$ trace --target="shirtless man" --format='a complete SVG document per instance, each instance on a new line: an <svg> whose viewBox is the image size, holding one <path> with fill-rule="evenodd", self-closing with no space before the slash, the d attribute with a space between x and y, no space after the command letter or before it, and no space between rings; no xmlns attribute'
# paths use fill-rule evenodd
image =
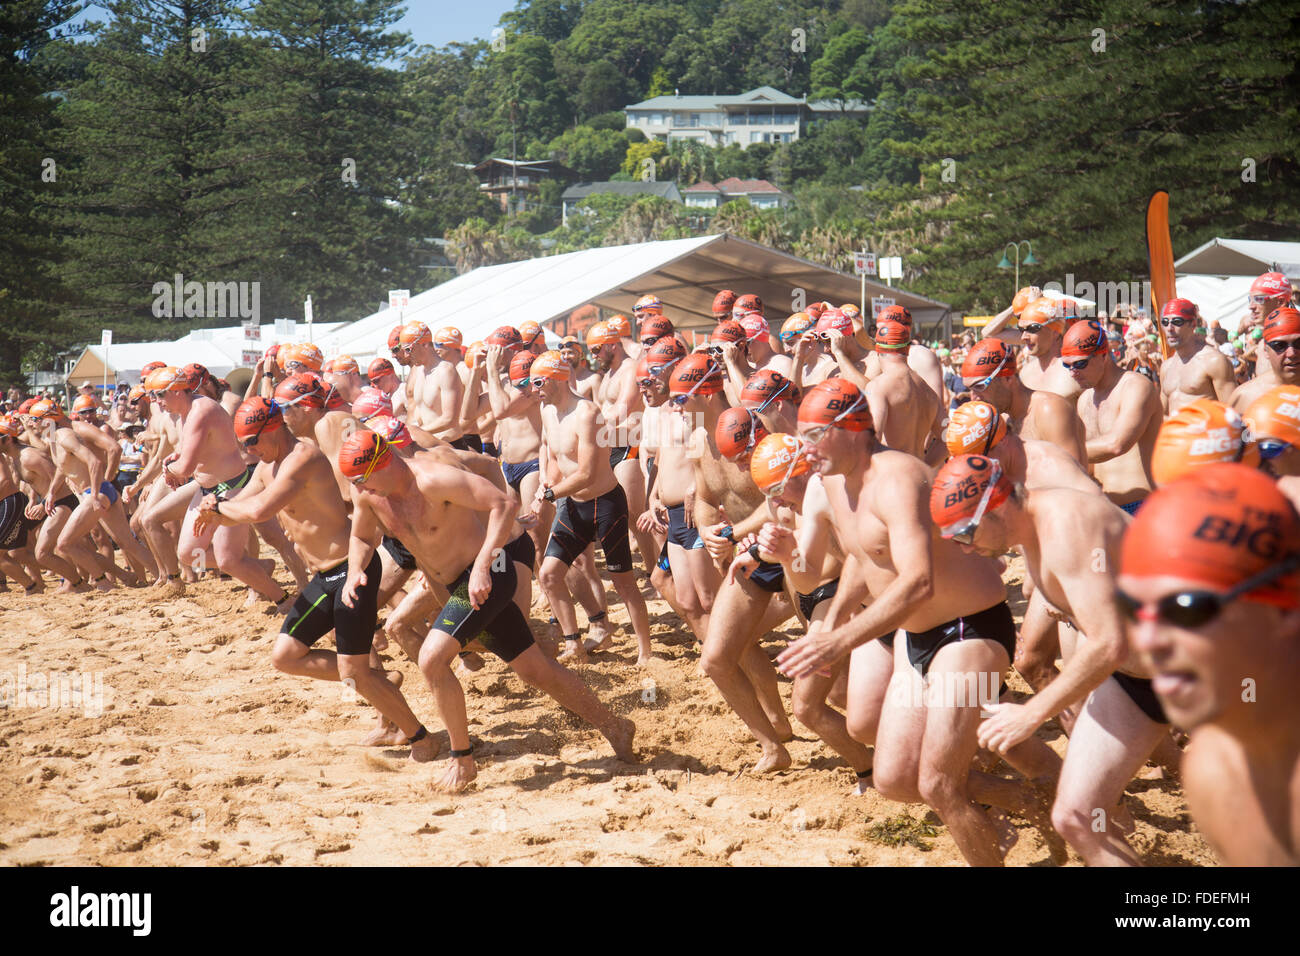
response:
<svg viewBox="0 0 1300 956"><path fill-rule="evenodd" d="M1050 441L1082 464L1087 464L1087 433L1075 405L1061 397L1059 393L1047 390L1031 390L1015 372L1015 358L1010 348L998 339L984 338L970 350L963 361L961 370L963 385L974 398L992 404L999 412L1007 415L1022 439Z"/></svg>
<svg viewBox="0 0 1300 956"><path fill-rule="evenodd" d="M367 376L370 386L377 388L389 397L392 407L392 415L400 420L406 420L406 393L401 380L398 376L392 363L385 358L376 358L367 367Z"/></svg>
<svg viewBox="0 0 1300 956"><path fill-rule="evenodd" d="M860 742L875 742L874 784L888 799L926 803L942 817L967 861L974 865L1000 865L1006 848L979 802L988 803L1031 817L1034 799L1020 787L971 770L982 702L964 691L982 681L995 684L1009 667L1015 644L1015 630L996 561L963 553L955 544L941 540L929 513L930 471L914 456L884 448L875 437L865 395L845 379L831 378L806 394L800 408L799 428L811 466L821 475L836 535L847 558L826 626L795 642L777 658L783 672L797 678L824 668L851 652L848 726ZM815 549L805 554L810 567L822 557ZM853 613L869 594L872 602L860 613ZM878 722L872 727L872 709L879 709Z"/></svg>
<svg viewBox="0 0 1300 956"><path fill-rule="evenodd" d="M793 357L801 337L812 329L815 324L807 312L799 311L791 315L782 325L778 338L782 346L782 353L792 358L791 371L793 364Z"/></svg>
<svg viewBox="0 0 1300 956"><path fill-rule="evenodd" d="M423 321L403 325L400 335L400 345L410 364L410 375L408 382L407 423L432 434L443 440L454 443L461 435L458 423L464 387L456 366L460 362L459 333L453 329L440 330L437 341Z"/></svg>
<svg viewBox="0 0 1300 956"><path fill-rule="evenodd" d="M1044 296L1030 302L1020 314L1017 325L1021 333L1021 340L1026 350L1026 359L1019 372L1019 378L1025 387L1034 391L1050 391L1069 401L1076 400L1081 390L1078 384L1063 366L1061 350L1066 328L1065 306L1061 302ZM992 324L983 331L984 341L988 341L995 333Z"/></svg>
<svg viewBox="0 0 1300 956"><path fill-rule="evenodd" d="M21 449L14 445L12 456L7 447L11 439L20 434L18 425L6 415L0 415L0 570L21 585L26 595L34 595L45 591L41 568L36 562L29 539L29 530L38 523L28 518L27 512L31 503L27 490L35 491L16 466Z"/></svg>
<svg viewBox="0 0 1300 956"><path fill-rule="evenodd" d="M172 489L163 473L163 464L178 452L182 428L181 418L151 397L146 378L139 397L132 391L132 397L149 415L143 440L146 448L146 459L136 482L122 493L125 500L140 499L131 523L147 545L154 559L155 573L153 587L163 588L181 579L192 582L198 578L189 563L182 564L178 559L177 549L180 527L194 491L191 483Z"/></svg>
<svg viewBox="0 0 1300 956"><path fill-rule="evenodd" d="M828 340L825 334L817 328L815 319L809 329L795 337L788 376L796 388L802 391L812 387L836 373L837 359L830 353ZM838 329L843 334L843 327L852 328L852 323L845 317Z"/></svg>
<svg viewBox="0 0 1300 956"><path fill-rule="evenodd" d="M1062 346L1063 363L1083 390L1078 399L1077 409L1087 434L1087 460L1109 499L1130 515L1134 514L1153 487L1151 461L1162 418L1162 410L1155 386L1139 373L1121 370L1112 359L1104 331L1096 320L1081 320L1071 327Z"/></svg>
<svg viewBox="0 0 1300 956"><path fill-rule="evenodd" d="M349 355L341 355L324 363L322 373L325 380L341 397L344 402L350 406L363 386L358 365L355 359Z"/></svg>
<svg viewBox="0 0 1300 956"><path fill-rule="evenodd" d="M1263 327L1266 318L1275 310L1293 306L1293 290L1289 279L1281 272L1270 272L1258 276L1252 283L1247 296L1249 316L1238 329L1239 336L1245 336ZM1244 356L1256 370L1256 377L1267 381L1275 374L1271 365L1261 358L1264 347L1261 343L1246 338L1246 351Z"/></svg>
<svg viewBox="0 0 1300 956"><path fill-rule="evenodd" d="M260 524L278 517L315 575L289 610L273 646L272 663L281 672L322 680L346 682L401 731L396 735L378 731L362 742L367 745L411 745L411 760L427 762L436 756L440 746L412 712L400 690L369 663L378 607L379 559L373 554L366 570L367 584L360 586L351 606L340 601L347 574L348 546L351 524L347 509L337 493L333 469L316 445L298 441L284 425L279 407L258 396L242 403L233 419L236 438L261 461L238 500L224 500L206 495L194 520L198 528ZM333 630L338 653L312 649L312 645Z"/></svg>
<svg viewBox="0 0 1300 956"><path fill-rule="evenodd" d="M911 344L911 329L901 323L886 319L878 323L875 338L875 353L880 372L867 384L866 396L872 419L882 442L886 447L905 452L925 460L931 439L938 440L940 397L909 364L908 355Z"/></svg>
<svg viewBox="0 0 1300 956"><path fill-rule="evenodd" d="M239 495L252 475L253 468L245 464L233 428L231 417L213 399L193 394L194 382L169 366L152 374L146 385L166 411L178 415L183 425L177 455L164 463L163 472L169 487L177 490L191 481L195 484L181 527L177 548L181 562L200 557L211 548L219 569L250 587L249 605L257 594L286 611L292 596L272 578L267 568L253 556L246 554L249 537L246 528L206 526L200 531L193 523L204 497L214 494L226 501Z"/></svg>
<svg viewBox="0 0 1300 956"><path fill-rule="evenodd" d="M1052 817L1054 826L1090 865L1140 865L1140 860L1112 822L1124 789L1169 729L1166 722L1152 718L1149 675L1127 651L1122 613L1113 596L1119 544L1128 521L1122 512L1101 495L1064 488L1017 489L995 461L975 454L952 459L937 473L930 506L936 522L945 522L944 535L971 552L995 558L1018 545L1037 590L1069 622L1064 671L1025 703L990 704L991 717L979 724L979 744L1000 755L1029 740L1043 723L1082 702L1060 775ZM1097 808L1106 812L1105 827L1095 826Z"/></svg>
<svg viewBox="0 0 1300 956"><path fill-rule="evenodd" d="M728 406L723 398L721 369L708 353L696 352L679 361L670 378L670 403L689 432L687 455L694 463L695 508L694 523L712 558L728 569L714 600L700 665L759 743L762 752L753 772L775 772L790 767L791 758L783 743L793 736L778 689L775 669L759 644L762 635L793 613L784 597L785 577L780 563L758 561L751 555L733 561L735 546L758 532L768 515L764 497L752 480L745 454L737 462L727 459L717 441L719 423Z"/></svg>
<svg viewBox="0 0 1300 956"><path fill-rule="evenodd" d="M779 560L797 593L800 616L808 634L823 627L838 587L843 560L830 526L832 516L818 475L813 475L799 440L786 433L776 433L760 439L750 458L751 476L768 501L769 518L757 536L758 557ZM835 750L858 776L858 793L864 792L872 776L870 751L849 733L846 717L827 703L832 691L847 684L849 660L846 656L833 664L829 671L808 674L795 679L791 704L796 718ZM818 550L823 560L810 567L805 555Z"/></svg>
<svg viewBox="0 0 1300 956"><path fill-rule="evenodd" d="M0 455L6 459L16 478L30 489L24 515L30 526L40 524L33 551L36 563L62 576L64 581L57 593L83 592L90 589L85 577L72 563L57 554L55 548L59 534L78 503L77 497L65 481L61 489L50 488L57 468L48 454L26 443L23 439L25 432L20 423L11 416L0 417ZM47 515L44 503L54 491L55 508Z"/></svg>
<svg viewBox="0 0 1300 956"><path fill-rule="evenodd" d="M1264 358L1264 365L1271 371L1271 375L1261 375L1237 387L1232 396L1231 407L1242 415L1250 405L1263 394L1280 385L1300 385L1300 310L1283 306L1266 315L1263 326L1263 345L1260 351Z"/></svg>
<svg viewBox="0 0 1300 956"><path fill-rule="evenodd" d="M568 386L572 368L559 352L545 352L533 362L530 372L532 387L542 402L543 440L541 472L544 477L529 507L534 515L540 513L543 502L554 502L557 513L538 579L548 598L565 642L564 659L584 659L587 651L579 640L573 598L566 580L567 570L595 539L600 539L606 569L627 612L638 642L638 664L644 665L652 659L648 613L633 572L628 537L628 501L598 438L607 428L595 403L580 398ZM657 554L652 549L645 560L652 566Z"/></svg>
<svg viewBox="0 0 1300 956"><path fill-rule="evenodd" d="M276 387L274 398L283 413L283 420L295 437L317 445L328 462L336 462L339 450L346 438L359 428L360 424L319 376L308 373L298 373L288 377ZM336 468L335 477L340 496L346 504L351 501L351 483Z"/></svg>
<svg viewBox="0 0 1300 956"><path fill-rule="evenodd" d="M1215 345L1198 340L1193 333L1199 318L1198 309L1190 300L1175 297L1164 304L1159 321L1172 352L1163 362L1160 372L1160 396L1166 415L1175 413L1184 405L1202 396L1227 403L1235 387L1235 376L1231 364Z"/></svg>
<svg viewBox="0 0 1300 956"><path fill-rule="evenodd" d="M1300 866L1300 705L1294 689L1300 685L1300 605L1296 555L1300 553L1300 519L1269 478L1240 464L1213 464L1154 493L1124 535L1117 600L1128 615L1129 641L1155 675L1152 687L1173 724L1191 733L1182 766L1184 788L1191 816L1225 866ZM1242 693L1248 683L1256 693Z"/></svg>
<svg viewBox="0 0 1300 956"><path fill-rule="evenodd" d="M873 381L882 369L878 337L881 322L894 322L903 325L907 331L908 346L905 351L908 366L934 393L938 403L936 425L936 434L941 433L942 422L946 417L947 402L943 382L943 366L935 352L913 338L913 319L909 309L899 305L884 307L873 325L869 323L864 329L867 340L876 339L875 351L868 351L864 368L866 378ZM865 345L860 334L854 336L859 345Z"/></svg>
<svg viewBox="0 0 1300 956"><path fill-rule="evenodd" d="M95 569L133 586L141 583L149 565L149 553L133 536L117 490L108 479L120 456L121 448L97 428L82 422L69 422L59 406L50 401L33 405L32 416L53 424L55 430L49 440L52 458L56 466L53 488L62 488L64 478L79 494L80 502L61 531L55 548L56 553L85 570ZM131 571L123 574L108 556L98 553L90 560L91 550L82 544L82 540L97 524L106 531L130 563ZM101 576L88 582L104 591L108 589L108 582ZM46 497L47 513L56 503Z"/></svg>
<svg viewBox="0 0 1300 956"><path fill-rule="evenodd" d="M645 481L637 455L643 404L636 385L635 369L636 356L628 354L623 339L623 328L612 321L598 323L587 332L587 343L602 378L595 387L593 400L599 407L603 427L598 439L602 447L608 447L609 464L624 493L630 514L640 516L645 510ZM652 536L634 526L632 530L648 577L658 555ZM639 305L653 297L643 297Z"/></svg>
<svg viewBox="0 0 1300 956"><path fill-rule="evenodd" d="M560 350L573 369L572 388L578 395L589 400L594 400L594 389L600 378L587 363L583 344L574 336L567 336L561 342Z"/></svg>
<svg viewBox="0 0 1300 956"><path fill-rule="evenodd" d="M540 689L593 725L610 741L618 758L633 762L634 724L608 711L577 676L543 654L535 644L526 619L514 601L516 586L514 562L499 560L514 522L510 496L479 476L417 456L408 462L395 455L375 433L362 429L349 438L340 452L338 466L356 486L348 558L349 571L342 595L344 606L354 607L370 575L364 571L383 532L410 542L419 566L428 578L446 588L452 595L420 649L419 666L432 690L451 742L451 761L437 788L453 792L465 789L476 776L463 691L450 665L476 635L524 681Z"/></svg>

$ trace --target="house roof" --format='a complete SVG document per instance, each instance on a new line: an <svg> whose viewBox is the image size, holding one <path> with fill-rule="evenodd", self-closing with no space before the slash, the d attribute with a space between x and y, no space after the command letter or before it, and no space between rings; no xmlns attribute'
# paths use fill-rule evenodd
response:
<svg viewBox="0 0 1300 956"><path fill-rule="evenodd" d="M654 97L626 107L627 110L638 109L706 109L733 106L733 107L771 105L802 105L805 100L787 94L768 86L762 86L739 94L707 95L665 95Z"/></svg>
<svg viewBox="0 0 1300 956"><path fill-rule="evenodd" d="M679 202L681 197L676 183L670 180L652 182L636 181L630 182L618 181L582 182L569 187L562 193L562 199L568 201L581 199L594 194L612 194L629 196L638 195L653 195Z"/></svg>
<svg viewBox="0 0 1300 956"><path fill-rule="evenodd" d="M696 194L707 193L718 193L730 195L769 194L781 194L782 190L766 180L742 180L735 177L730 177L714 185L707 181L702 181L685 189L684 192Z"/></svg>

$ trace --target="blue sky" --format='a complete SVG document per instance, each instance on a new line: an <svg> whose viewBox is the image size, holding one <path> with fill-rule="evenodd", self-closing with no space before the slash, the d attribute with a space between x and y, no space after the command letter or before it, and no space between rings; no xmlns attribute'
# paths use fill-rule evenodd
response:
<svg viewBox="0 0 1300 956"><path fill-rule="evenodd" d="M406 0L407 13L397 25L398 29L411 34L415 43L442 47L454 41L470 41L477 37L489 39L502 14L517 7L515 0ZM76 22L86 19L106 21L110 15L103 9L93 5Z"/></svg>

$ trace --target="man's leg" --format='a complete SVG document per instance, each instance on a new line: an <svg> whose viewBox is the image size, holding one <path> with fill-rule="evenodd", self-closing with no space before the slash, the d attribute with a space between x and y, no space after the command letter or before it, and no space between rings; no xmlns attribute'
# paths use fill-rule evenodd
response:
<svg viewBox="0 0 1300 956"><path fill-rule="evenodd" d="M211 538L214 555L219 569L247 586L254 592L272 603L281 604L291 597L272 577L259 561L246 554L247 532L243 526L222 526L217 529ZM191 517L187 511L187 523Z"/></svg>
<svg viewBox="0 0 1300 956"><path fill-rule="evenodd" d="M58 593L82 592L89 589L84 576L74 564L57 554L56 545L61 531L71 514L71 510L65 507L59 507L41 523L36 542L35 556L38 563L63 577L65 583L58 589Z"/></svg>
<svg viewBox="0 0 1300 956"><path fill-rule="evenodd" d="M924 680L908 660L906 635L901 631L896 634L893 653L893 670L888 684L875 735L875 747L873 757L873 781L877 790L889 800L904 803L923 803L918 787L921 748L926 726L924 699ZM854 718L855 693L851 683L849 694L850 720ZM857 661L851 658L851 668L856 667Z"/></svg>
<svg viewBox="0 0 1300 956"><path fill-rule="evenodd" d="M727 702L758 740L763 752L754 770L759 773L785 769L790 766L791 758L782 743L780 735L760 703L754 683L742 668L742 659L749 653L751 666L763 666L752 661L753 651L757 650L767 668L774 670L770 661L753 642L754 630L762 619L767 602L746 591L741 582L730 578L724 581L716 598L701 661L702 668L718 688ZM750 584L752 591L762 593L754 585Z"/></svg>
<svg viewBox="0 0 1300 956"><path fill-rule="evenodd" d="M853 739L848 733L845 716L827 705L827 697L837 675L848 668L848 660L842 660L832 665L832 677L823 677L815 674L795 679L792 697L792 707L795 717L841 756L859 776L870 772L871 756L867 748Z"/></svg>
<svg viewBox="0 0 1300 956"><path fill-rule="evenodd" d="M510 667L526 682L542 690L563 706L591 724L609 740L619 758L627 762L637 762L633 750L634 724L631 720L619 717L610 711L575 673L549 658L534 644L509 662Z"/></svg>
<svg viewBox="0 0 1300 956"><path fill-rule="evenodd" d="M614 468L615 475L626 496L628 511L631 516L640 516L646 510L645 477L641 470L639 458L626 458ZM653 568L659 553L652 535L639 529L631 521L630 530L634 537L647 575Z"/></svg>
<svg viewBox="0 0 1300 956"><path fill-rule="evenodd" d="M468 752L471 748L463 689L451 668L462 647L455 637L435 627L427 636L420 649L418 660L420 669L431 689L441 718L448 732L451 750ZM433 787L449 792L456 792L464 789L478 776L472 755L451 757L447 771Z"/></svg>
<svg viewBox="0 0 1300 956"><path fill-rule="evenodd" d="M645 601L636 582L635 572L630 571L610 573L614 586L628 613L638 644L637 665L647 664L652 658L651 641L649 627L648 612Z"/></svg>
<svg viewBox="0 0 1300 956"><path fill-rule="evenodd" d="M100 553L87 545L85 539L89 530L97 524L98 516L92 505L92 496L83 495L59 534L55 552L77 566L87 578L99 578L91 582L93 586L104 591L110 590L113 586L108 577L115 569L112 563L104 559Z"/></svg>
<svg viewBox="0 0 1300 956"><path fill-rule="evenodd" d="M174 536L167 525L184 521L189 504L198 486L192 481L176 489L166 490L148 509L142 520L146 537L152 550L163 566L165 574L155 582L160 586L166 584L169 579L183 573L185 582L197 581L197 573L193 564L195 556L180 550L178 536Z"/></svg>
<svg viewBox="0 0 1300 956"><path fill-rule="evenodd" d="M543 558L538 577L539 587L544 591L565 640L565 647L559 659L585 659L586 652L577 636L577 621L573 598L566 579L570 567L557 555L548 555Z"/></svg>
<svg viewBox="0 0 1300 956"><path fill-rule="evenodd" d="M1114 825L1114 816L1124 790L1155 747L1168 732L1168 725L1151 720L1129 697L1113 678L1107 678L1087 699L1077 719L1061 773L1052 814L1052 824L1089 865L1138 866L1142 861Z"/></svg>
<svg viewBox="0 0 1300 956"><path fill-rule="evenodd" d="M1060 647L1057 621L1049 615L1046 602L1040 590L1035 590L1029 599L1019 633L1014 664L1017 671L1036 693L1042 691L1058 674L1055 663Z"/></svg>
<svg viewBox="0 0 1300 956"><path fill-rule="evenodd" d="M114 501L106 511L100 514L100 523L121 550L140 584L147 583L148 570L153 564L152 555L146 547L136 539L130 529L129 521L120 499Z"/></svg>

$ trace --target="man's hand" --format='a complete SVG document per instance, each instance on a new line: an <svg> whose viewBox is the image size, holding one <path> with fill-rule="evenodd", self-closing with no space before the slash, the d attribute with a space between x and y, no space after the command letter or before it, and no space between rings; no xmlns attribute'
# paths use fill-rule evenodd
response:
<svg viewBox="0 0 1300 956"><path fill-rule="evenodd" d="M498 372L502 347L495 345L491 345L486 347L485 356L486 367L487 371L495 375Z"/></svg>
<svg viewBox="0 0 1300 956"><path fill-rule="evenodd" d="M808 331L800 335L796 341L793 357L795 362L799 362L812 348L818 337L818 333L812 331Z"/></svg>
<svg viewBox="0 0 1300 956"><path fill-rule="evenodd" d="M837 637L837 630L817 630L790 644L777 658L778 670L786 676L797 679L827 668L851 650Z"/></svg>
<svg viewBox="0 0 1300 956"><path fill-rule="evenodd" d="M757 543L761 554L773 555L773 562L786 562L792 559L795 548L795 541L793 532L789 529L772 522L766 522L759 531L757 537Z"/></svg>
<svg viewBox="0 0 1300 956"><path fill-rule="evenodd" d="M138 481L122 489L121 496L124 505L129 505L137 493Z"/></svg>
<svg viewBox="0 0 1300 956"><path fill-rule="evenodd" d="M52 515L55 505L55 499L52 492L43 500L43 509L46 516Z"/></svg>
<svg viewBox="0 0 1300 956"><path fill-rule="evenodd" d="M345 606L349 608L355 607L359 588L366 586L368 579L364 571L350 567L348 576L342 591L342 599Z"/></svg>
<svg viewBox="0 0 1300 956"><path fill-rule="evenodd" d="M734 552L734 543L730 540L719 536L718 532L726 527L726 523L721 522L700 529L700 536L711 556L716 560L728 560Z"/></svg>
<svg viewBox="0 0 1300 956"><path fill-rule="evenodd" d="M826 340L831 350L837 355L843 355L843 347L844 333L838 330L827 330L824 334Z"/></svg>
<svg viewBox="0 0 1300 956"><path fill-rule="evenodd" d="M492 584L490 571L477 565L471 571L468 586L468 595L472 606L476 611L484 604L490 595L492 588Z"/></svg>
<svg viewBox="0 0 1300 956"><path fill-rule="evenodd" d="M991 703L984 708L993 714L978 725L977 736L979 746L1003 756L1012 748L1030 738L1044 721L1037 718L1029 705L1012 703Z"/></svg>
<svg viewBox="0 0 1300 956"><path fill-rule="evenodd" d="M171 464L175 462L179 457L179 453L174 453L164 460L163 468L163 472L167 485L174 490L184 485L185 481L178 476L174 475L170 469Z"/></svg>
<svg viewBox="0 0 1300 956"><path fill-rule="evenodd" d="M42 520L47 514L46 505L45 501L30 502L24 513L29 520L36 521Z"/></svg>
<svg viewBox="0 0 1300 956"><path fill-rule="evenodd" d="M758 561L746 550L733 560L728 570L728 579L734 583L738 582L740 578L748 578L758 567Z"/></svg>
<svg viewBox="0 0 1300 956"><path fill-rule="evenodd" d="M106 512L111 507L111 503L108 497L101 492L97 491L91 495L91 503L94 510L100 512Z"/></svg>
<svg viewBox="0 0 1300 956"><path fill-rule="evenodd" d="M684 509L684 519L687 528L695 528L694 512L696 501L696 493L693 487L685 493L683 505Z"/></svg>
<svg viewBox="0 0 1300 956"><path fill-rule="evenodd" d="M529 530L537 525L539 521L538 515L531 512L526 512L516 516L516 520L525 530Z"/></svg>

